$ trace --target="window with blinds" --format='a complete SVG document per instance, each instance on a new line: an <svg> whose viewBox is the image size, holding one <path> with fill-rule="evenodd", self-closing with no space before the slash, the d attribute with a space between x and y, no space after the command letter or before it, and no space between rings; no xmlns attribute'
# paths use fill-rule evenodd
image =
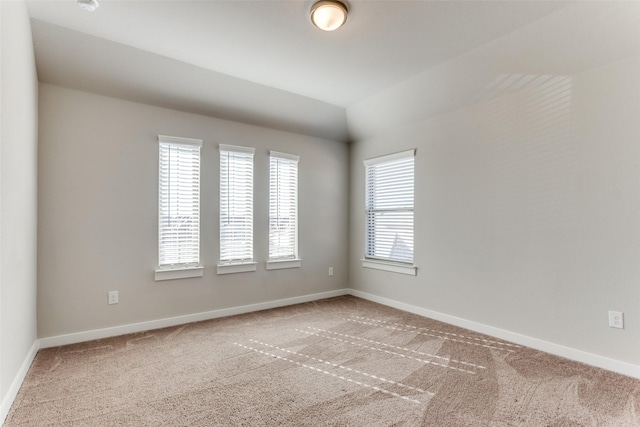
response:
<svg viewBox="0 0 640 427"><path fill-rule="evenodd" d="M365 258L409 264L413 264L414 236L414 164L415 150L411 150L365 161L366 185L366 229Z"/></svg>
<svg viewBox="0 0 640 427"><path fill-rule="evenodd" d="M159 134L159 269L181 268L199 265L200 241L200 152L202 140L164 136Z"/></svg>
<svg viewBox="0 0 640 427"><path fill-rule="evenodd" d="M298 211L298 170L299 156L271 151L270 156L269 207L269 261L298 259Z"/></svg>
<svg viewBox="0 0 640 427"><path fill-rule="evenodd" d="M240 264L253 262L253 166L254 148L226 145L220 145L220 264Z"/></svg>

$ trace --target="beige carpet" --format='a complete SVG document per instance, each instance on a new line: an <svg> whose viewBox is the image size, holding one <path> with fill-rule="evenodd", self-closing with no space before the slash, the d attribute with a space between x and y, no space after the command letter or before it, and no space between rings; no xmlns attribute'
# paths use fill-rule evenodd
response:
<svg viewBox="0 0 640 427"><path fill-rule="evenodd" d="M7 418L5 426L73 425L92 426L397 426L640 426L640 381L587 366L353 297L340 297L322 301L40 351L35 360Z"/></svg>

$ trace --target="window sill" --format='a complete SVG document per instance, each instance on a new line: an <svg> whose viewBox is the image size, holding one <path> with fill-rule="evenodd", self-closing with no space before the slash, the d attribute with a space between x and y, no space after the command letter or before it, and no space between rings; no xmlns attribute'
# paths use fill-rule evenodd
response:
<svg viewBox="0 0 640 427"><path fill-rule="evenodd" d="M287 259L285 260L272 260L266 262L266 270L287 269L293 268L297 268L301 267L301 259Z"/></svg>
<svg viewBox="0 0 640 427"><path fill-rule="evenodd" d="M203 277L204 267L202 266L196 266L194 267L185 267L169 269L161 269L155 270L155 281L159 281L199 277Z"/></svg>
<svg viewBox="0 0 640 427"><path fill-rule="evenodd" d="M362 264L364 268L368 268L381 270L403 274L415 276L417 275L417 267L413 265L405 265L397 263L381 261L379 260L363 259Z"/></svg>
<svg viewBox="0 0 640 427"><path fill-rule="evenodd" d="M217 275L227 274L247 272L253 272L257 270L257 262L243 262L245 263L240 263L218 264L217 267Z"/></svg>

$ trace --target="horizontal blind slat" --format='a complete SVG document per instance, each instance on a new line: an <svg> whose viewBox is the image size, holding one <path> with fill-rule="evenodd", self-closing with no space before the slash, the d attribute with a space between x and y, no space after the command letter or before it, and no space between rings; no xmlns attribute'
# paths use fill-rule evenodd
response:
<svg viewBox="0 0 640 427"><path fill-rule="evenodd" d="M253 153L251 149L245 147L240 151L231 151L235 148L231 146L220 146L220 262L231 262L253 260Z"/></svg>
<svg viewBox="0 0 640 427"><path fill-rule="evenodd" d="M414 186L414 155L380 162L365 161L365 179L366 183L365 196L366 229L365 256L378 259L406 262L413 262Z"/></svg>
<svg viewBox="0 0 640 427"><path fill-rule="evenodd" d="M298 173L298 156L279 154L270 156L269 200L269 259L292 259L297 257L297 215Z"/></svg>
<svg viewBox="0 0 640 427"><path fill-rule="evenodd" d="M159 151L159 266L176 265L195 265L199 264L200 216L200 145L191 143L165 142L161 139ZM174 138L177 142L181 138Z"/></svg>

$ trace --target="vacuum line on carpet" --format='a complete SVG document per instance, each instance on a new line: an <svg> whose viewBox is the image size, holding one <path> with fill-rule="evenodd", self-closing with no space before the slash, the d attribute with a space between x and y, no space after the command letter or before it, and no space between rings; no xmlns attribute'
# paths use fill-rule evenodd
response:
<svg viewBox="0 0 640 427"><path fill-rule="evenodd" d="M396 346L391 344L385 343L351 335L339 333L318 328L312 327L306 327L314 330L327 333L344 337L363 341L375 344L397 349L414 353L419 354L425 356L441 359L448 363L452 362L465 365L470 366L481 369L487 369L484 366L445 357L410 349L403 347Z"/></svg>
<svg viewBox="0 0 640 427"><path fill-rule="evenodd" d="M376 319L369 318L358 316L352 316L353 318L362 320L375 322L389 324L397 326L410 328L422 330L437 333L443 334L460 338L464 339L475 340L480 341L485 343L489 343L506 346L517 348L522 348L522 346L510 343L491 340L483 339L477 337L473 337L460 334L453 333L436 330L428 328L420 327L392 322Z"/></svg>
<svg viewBox="0 0 640 427"><path fill-rule="evenodd" d="M419 361L419 362L446 368L474 375L477 373L475 372L464 369L446 365L428 360L418 358L384 349L377 348L354 342L350 341L343 340L338 338L326 336L317 333L296 329L296 331L307 334L312 335L331 340L344 343L353 345L359 347L365 348L401 357L408 359Z"/></svg>
<svg viewBox="0 0 640 427"><path fill-rule="evenodd" d="M282 351L291 354L303 357L325 364L359 374L377 380L412 390L422 393L428 394L433 397L436 394L426 390L391 380L375 375L371 374L352 368L334 363L287 349L276 346L251 339L251 342Z"/></svg>
<svg viewBox="0 0 640 427"><path fill-rule="evenodd" d="M344 320L355 323L371 326L381 327L387 329L395 330L403 332L410 332L441 339L468 345L473 345L512 353L515 352L514 350L497 347L489 345L465 341L444 336L431 334L426 332L414 331L392 326L384 325L379 325L374 323L362 321L351 319L344 319Z"/></svg>
<svg viewBox="0 0 640 427"><path fill-rule="evenodd" d="M243 345L235 342L234 345L271 357L281 360L325 374L338 379L353 383L360 386L372 389L376 391L394 396L413 403L420 404L421 402L415 399L375 386L355 380L324 370L308 365L296 361L251 347Z"/></svg>

